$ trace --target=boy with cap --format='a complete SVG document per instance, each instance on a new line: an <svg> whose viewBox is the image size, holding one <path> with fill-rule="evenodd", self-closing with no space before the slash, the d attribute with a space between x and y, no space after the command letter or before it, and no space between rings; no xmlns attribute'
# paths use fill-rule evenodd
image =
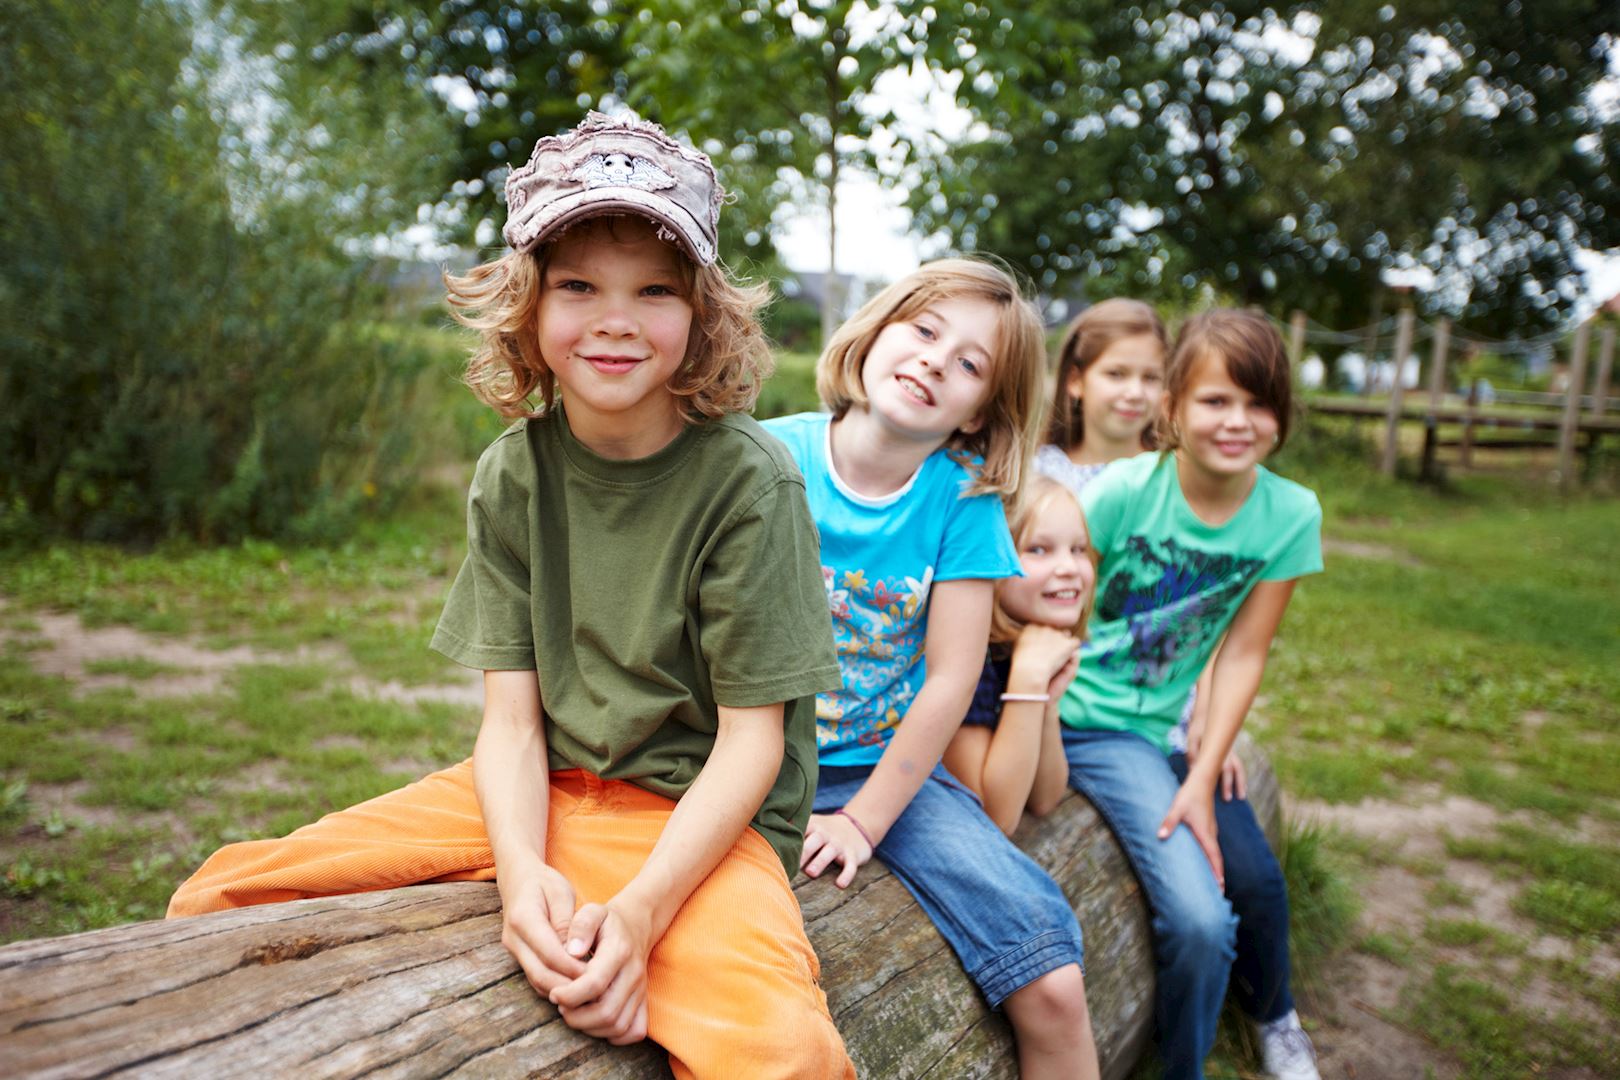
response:
<svg viewBox="0 0 1620 1080"><path fill-rule="evenodd" d="M575 131L539 140L530 161L507 179L509 253L447 282L458 319L484 336L466 374L473 391L514 423L481 457L469 495L469 550L433 639L433 648L486 674L484 718L472 759L276 839L233 844L215 853L171 900L170 916L431 881L496 880L503 902L503 944L572 1027L619 1044L651 1037L667 1050L677 1076L851 1077L854 1072L831 1020L790 881L815 791L814 694L840 684L803 482L785 449L746 415L771 364L755 314L764 290L738 288L715 261L720 190L707 157L677 143L654 124L592 114Z"/></svg>

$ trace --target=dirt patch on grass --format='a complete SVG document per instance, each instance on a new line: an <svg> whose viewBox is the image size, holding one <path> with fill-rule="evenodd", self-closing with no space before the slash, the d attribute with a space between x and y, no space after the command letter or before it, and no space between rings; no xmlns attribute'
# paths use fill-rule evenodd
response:
<svg viewBox="0 0 1620 1080"><path fill-rule="evenodd" d="M1391 562L1407 567L1418 568L1426 565L1407 551L1389 545L1373 542L1349 540L1324 537L1322 541L1322 549L1325 555L1339 555Z"/></svg>
<svg viewBox="0 0 1620 1080"><path fill-rule="evenodd" d="M1409 1031L1390 1017L1396 1013L1409 973L1395 964L1373 957L1353 952L1336 960L1329 971L1322 973L1320 990L1309 996L1303 1007L1317 1014L1313 1032L1321 1075L1325 1078L1347 1078L1351 1080L1406 1080L1424 1076L1427 1067L1435 1077L1447 1080L1461 1075L1461 1069L1414 1032Z"/></svg>
<svg viewBox="0 0 1620 1080"><path fill-rule="evenodd" d="M1432 785L1412 790L1410 803L1370 798L1352 806L1294 799L1290 805L1294 816L1332 826L1371 843L1366 874L1358 886L1364 904L1355 935L1378 934L1417 942L1409 968L1359 951L1340 957L1313 978L1304 1008L1312 1010L1322 1076L1365 1080L1422 1076L1428 1068L1438 1077L1460 1076L1458 1064L1414 1029L1402 1003L1406 994L1423 988L1435 963L1451 964L1510 992L1516 1010L1533 1017L1565 1017L1599 1031L1607 1021L1604 1010L1582 996L1579 986L1546 973L1572 964L1590 979L1608 979L1620 966L1620 954L1607 943L1578 943L1549 933L1513 906L1525 882L1481 863L1448 856L1446 838L1490 838L1504 822L1517 821L1552 827L1528 813L1505 813L1471 798L1445 794ZM1423 942L1437 920L1474 922L1489 928L1495 937L1476 945ZM1579 1068L1558 1075L1595 1076Z"/></svg>
<svg viewBox="0 0 1620 1080"><path fill-rule="evenodd" d="M243 645L213 650L194 638L158 636L124 626L89 628L74 614L43 612L32 615L34 627L25 633L0 626L0 646L24 638L33 644L28 653L29 663L38 673L66 677L80 693L113 687L146 698L192 697L218 693L234 670L242 666L324 664L344 673L344 683L355 696L410 705L427 702L482 708L482 675L469 671L452 683L407 686L395 680L375 681L355 671L353 659L337 645L305 646L289 651L274 651ZM97 664L109 661L144 661L167 669L145 678L92 671Z"/></svg>

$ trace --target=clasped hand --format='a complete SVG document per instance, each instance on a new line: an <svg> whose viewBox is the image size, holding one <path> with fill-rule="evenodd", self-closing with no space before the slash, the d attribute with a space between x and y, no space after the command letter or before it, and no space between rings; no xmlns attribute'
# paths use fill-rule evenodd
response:
<svg viewBox="0 0 1620 1080"><path fill-rule="evenodd" d="M842 867L834 883L841 889L847 888L853 881L859 868L873 857L873 849L861 833L847 817L838 814L826 815L812 814L807 825L804 846L801 854L800 868L808 877L815 878L834 861L840 863Z"/></svg>
<svg viewBox="0 0 1620 1080"><path fill-rule="evenodd" d="M530 876L502 890L503 910L502 945L512 954L535 989L555 1005L566 1023L577 1030L621 1046L642 1040L647 1034L646 980L647 960L652 945L651 916L643 907L618 896L603 904L588 904L577 909L574 889L564 876L549 866L541 866Z"/></svg>

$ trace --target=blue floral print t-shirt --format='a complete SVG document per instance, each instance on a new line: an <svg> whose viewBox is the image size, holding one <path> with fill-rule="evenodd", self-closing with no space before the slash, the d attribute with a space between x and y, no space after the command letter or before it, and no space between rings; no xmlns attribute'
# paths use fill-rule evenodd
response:
<svg viewBox="0 0 1620 1080"><path fill-rule="evenodd" d="M1019 576L1021 571L1000 499L993 495L962 496L973 477L942 448L929 456L902 489L877 499L851 490L833 470L829 445L831 416L819 412L765 420L764 427L787 446L805 479L807 498L821 538L821 571L829 600L843 688L817 697L817 750L822 764L845 766L875 765L924 680L928 599L934 582Z"/></svg>
<svg viewBox="0 0 1620 1080"><path fill-rule="evenodd" d="M1173 455L1151 452L1114 462L1084 488L1081 500L1093 547L1100 561L1095 606L1077 675L1060 703L1060 716L1069 727L1135 731L1169 753L1169 738L1206 663L1257 581L1285 581L1322 570L1320 505L1313 492L1258 465L1255 485L1232 519L1215 527L1199 519L1184 500Z"/></svg>

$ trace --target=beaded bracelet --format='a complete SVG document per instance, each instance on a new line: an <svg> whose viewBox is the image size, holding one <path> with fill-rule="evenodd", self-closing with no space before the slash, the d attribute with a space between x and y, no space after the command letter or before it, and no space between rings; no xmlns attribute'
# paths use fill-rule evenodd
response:
<svg viewBox="0 0 1620 1080"><path fill-rule="evenodd" d="M1003 693L1000 697L1001 702L1034 702L1045 703L1051 700L1049 693L1034 694L1024 693Z"/></svg>
<svg viewBox="0 0 1620 1080"><path fill-rule="evenodd" d="M857 819L844 808L840 808L834 812L834 815L843 817L851 823L869 846L869 848L875 849L875 844L865 829Z"/></svg>

